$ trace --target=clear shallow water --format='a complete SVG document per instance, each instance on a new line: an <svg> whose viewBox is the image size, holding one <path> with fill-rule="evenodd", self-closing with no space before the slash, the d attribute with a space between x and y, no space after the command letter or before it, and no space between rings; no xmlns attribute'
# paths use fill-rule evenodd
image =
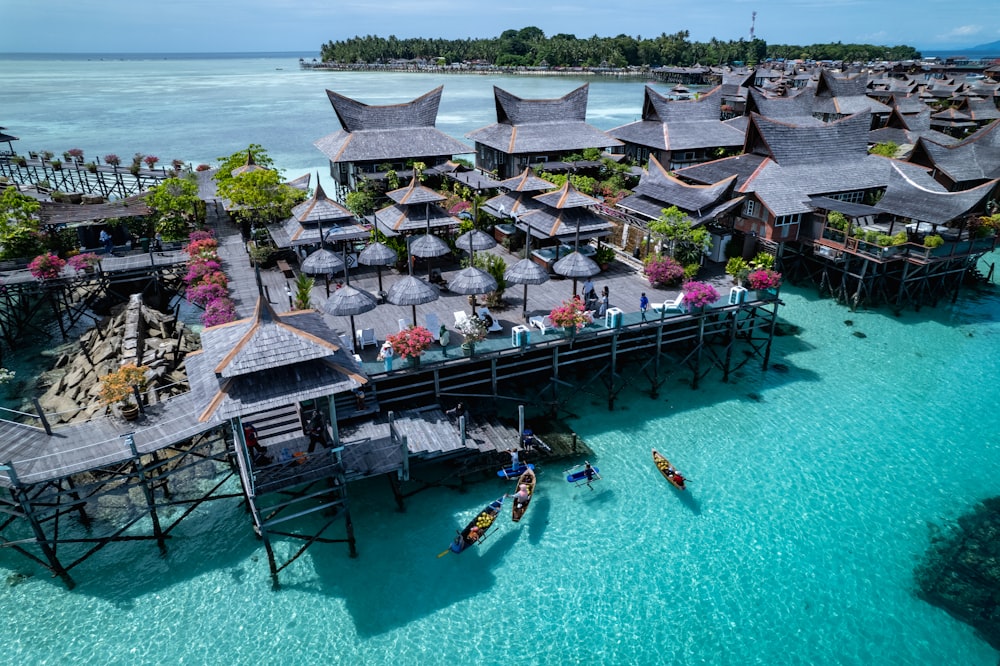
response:
<svg viewBox="0 0 1000 666"><path fill-rule="evenodd" d="M399 514L383 479L351 487L360 558L351 561L344 545L316 545L282 574L282 591L271 592L264 550L253 537L247 516L235 502L216 502L179 525L163 559L153 544L114 544L73 571L80 585L72 592L17 554L0 550L0 577L16 572L32 575L18 586L0 586L0 600L11 619L0 626L5 659L12 663L448 663L463 658L477 663L766 664L997 664L997 653L961 623L915 597L913 574L933 531L1000 490L1000 453L995 381L1000 374L1000 297L964 291L961 301L894 318L886 313L852 312L807 290L784 289L783 320L801 328L799 335L777 338L771 363L787 365L787 372L748 365L727 385L711 374L697 391L672 380L655 401L637 384L611 413L599 396L578 395L572 424L593 449L604 478L592 492L563 482L561 464L540 468L539 495L519 527L504 518L496 535L470 552L437 558L456 529L507 487L494 480L473 484L465 494L435 488L407 499L407 513ZM239 136L242 143L255 139L212 114L196 120L183 113L171 135ZM654 445L691 478L690 492L682 497L659 476L648 455ZM390 79L358 76L354 96L373 100ZM91 129L97 146L125 144L127 136L105 126ZM529 80L541 96L556 96L574 87L566 81ZM413 96L437 84L422 77L402 78ZM270 64L251 79L256 87L279 75ZM29 134L7 116L2 123L25 139ZM206 160L230 150L207 142ZM137 145L175 145L151 134ZM310 142L333 128L305 128ZM474 77L488 97L490 80Z"/></svg>

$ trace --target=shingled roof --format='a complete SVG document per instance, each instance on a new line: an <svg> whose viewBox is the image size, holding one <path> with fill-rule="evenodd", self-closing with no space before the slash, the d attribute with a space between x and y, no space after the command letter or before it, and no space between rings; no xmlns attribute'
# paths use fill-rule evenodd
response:
<svg viewBox="0 0 1000 666"><path fill-rule="evenodd" d="M337 333L328 327L320 314L313 310L299 311L279 316L260 298L254 315L249 318L205 329L201 337L203 349L188 356L186 362L192 389L203 408L199 415L199 421L213 421L349 390L368 381L351 356L342 347Z"/></svg>
<svg viewBox="0 0 1000 666"><path fill-rule="evenodd" d="M548 181L535 176L531 168L526 167L524 171L518 176L500 182L498 186L511 191L522 192L543 191L555 188L556 186Z"/></svg>
<svg viewBox="0 0 1000 666"><path fill-rule="evenodd" d="M729 201L732 197L737 179L735 174L719 182L709 185L695 185L689 184L671 175L655 158L651 157L647 171L643 173L639 183L634 189L635 194L620 201L618 206L654 218L659 217L661 209L671 206L676 206L696 221L701 221L706 213L715 209L718 205Z"/></svg>
<svg viewBox="0 0 1000 666"><path fill-rule="evenodd" d="M812 94L805 90L794 96L788 97L769 97L756 88L750 88L747 103L748 114L756 112L760 115L770 118L795 123L799 125L823 125L822 121L812 116Z"/></svg>
<svg viewBox="0 0 1000 666"><path fill-rule="evenodd" d="M896 106L890 115L886 126L869 132L869 143L874 144L892 142L899 146L908 145L915 145L920 138L924 137L943 145L950 145L957 142L955 138L930 128L930 117L931 113L928 106L922 113L903 115Z"/></svg>
<svg viewBox="0 0 1000 666"><path fill-rule="evenodd" d="M777 162L785 165L802 164L822 164L855 160L867 155L867 135L870 124L870 116L866 113L859 113L834 122L817 126L786 123L770 119L756 114L752 115L747 132L745 151L767 155Z"/></svg>
<svg viewBox="0 0 1000 666"><path fill-rule="evenodd" d="M374 217L378 230L389 236L397 235L404 232L425 230L428 226L432 228L459 226L462 220L448 214L443 208L432 203L414 204L399 204L395 203L376 212Z"/></svg>
<svg viewBox="0 0 1000 666"><path fill-rule="evenodd" d="M884 194L875 207L881 210L899 217L937 224L945 224L963 217L977 209L992 193L1000 180L995 179L971 189L957 192L945 192L928 190L906 175L898 165L894 165Z"/></svg>
<svg viewBox="0 0 1000 666"><path fill-rule="evenodd" d="M381 106L368 105L328 90L327 94L343 129L320 139L314 143L332 162L361 162L433 156L449 156L472 152L467 145L448 136L434 127L443 87L439 87L407 103Z"/></svg>
<svg viewBox="0 0 1000 666"><path fill-rule="evenodd" d="M562 152L621 145L619 141L585 122L586 108L589 86L584 85L558 99L523 99L494 86L494 94L497 113L497 123L468 133L467 138L507 154Z"/></svg>
<svg viewBox="0 0 1000 666"><path fill-rule="evenodd" d="M720 116L721 87L716 87L697 100L672 101L656 92L648 84L645 88L642 119L610 130L608 134L625 142L660 150L686 150L703 148L741 146L745 137L738 129L721 121Z"/></svg>
<svg viewBox="0 0 1000 666"><path fill-rule="evenodd" d="M393 190L387 193L388 197L397 203L408 205L444 201L445 197L431 188L421 185L418 179L415 176L407 186Z"/></svg>
<svg viewBox="0 0 1000 666"><path fill-rule="evenodd" d="M545 193L532 197L537 201L549 207L557 209L565 209L592 206L600 203L598 200L583 193L576 189L568 179L563 186L555 191Z"/></svg>
<svg viewBox="0 0 1000 666"><path fill-rule="evenodd" d="M579 233L580 238L588 238L610 234L611 224L588 208L578 208L558 209L547 207L540 207L523 212L516 220L516 226L525 231L529 230L533 237L540 238L559 238L566 239L573 238Z"/></svg>
<svg viewBox="0 0 1000 666"><path fill-rule="evenodd" d="M977 183L982 180L989 180L1000 177L1000 119L984 127L960 142L946 146L924 139L919 140L908 161L940 171L959 187L964 183Z"/></svg>

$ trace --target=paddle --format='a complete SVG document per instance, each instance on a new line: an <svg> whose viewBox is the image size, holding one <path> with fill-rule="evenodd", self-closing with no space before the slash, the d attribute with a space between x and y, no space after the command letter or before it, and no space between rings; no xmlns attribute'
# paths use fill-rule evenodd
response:
<svg viewBox="0 0 1000 666"><path fill-rule="evenodd" d="M451 550L450 545L449 548L443 551L437 555L437 558L440 558L452 551Z"/></svg>

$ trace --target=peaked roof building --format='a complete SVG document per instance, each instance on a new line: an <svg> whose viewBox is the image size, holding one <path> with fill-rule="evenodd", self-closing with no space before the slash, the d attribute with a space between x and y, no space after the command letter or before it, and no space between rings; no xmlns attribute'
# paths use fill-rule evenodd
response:
<svg viewBox="0 0 1000 666"><path fill-rule="evenodd" d="M586 84L560 98L552 99L523 99L494 85L494 97L498 122L469 133L466 137L475 141L476 167L484 171L496 173L500 179L513 178L529 165L559 160L564 156L591 148L604 149L622 144L604 132L586 123L585 119L589 86Z"/></svg>
<svg viewBox="0 0 1000 666"><path fill-rule="evenodd" d="M663 209L675 206L684 212L696 225L708 222L727 212L742 203L743 196L734 196L737 176L733 175L716 183L708 185L696 185L685 182L673 176L654 158L650 158L649 165L634 190L635 194L624 199L618 203L618 207L652 221L660 217Z"/></svg>
<svg viewBox="0 0 1000 666"><path fill-rule="evenodd" d="M986 181L1000 177L1000 119L981 129L962 141L946 146L923 138L918 141L908 160L914 164L923 166L931 170L935 179L949 191L968 189L979 185Z"/></svg>
<svg viewBox="0 0 1000 666"><path fill-rule="evenodd" d="M642 119L610 130L608 134L624 143L622 152L634 160L641 163L653 158L673 169L714 159L719 151L738 150L743 144L745 134L732 125L721 121L722 88L718 86L696 100L672 101L647 85L644 92Z"/></svg>
<svg viewBox="0 0 1000 666"><path fill-rule="evenodd" d="M470 153L468 145L446 135L435 127L443 85L407 103L380 106L368 105L330 90L326 91L342 129L318 140L314 143L327 157L331 166L331 172L338 187L337 197L354 188L360 179L375 174L381 165L388 163L398 172L406 169L407 162L422 161L429 167L444 164L455 155Z"/></svg>

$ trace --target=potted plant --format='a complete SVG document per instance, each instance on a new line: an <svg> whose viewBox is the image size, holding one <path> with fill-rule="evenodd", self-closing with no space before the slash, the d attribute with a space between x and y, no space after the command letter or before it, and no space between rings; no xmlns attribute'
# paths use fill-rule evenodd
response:
<svg viewBox="0 0 1000 666"><path fill-rule="evenodd" d="M935 234L929 234L924 239L924 246L931 249L939 247L944 244L944 240L942 236Z"/></svg>
<svg viewBox="0 0 1000 666"><path fill-rule="evenodd" d="M585 310L583 302L576 297L567 301L552 310L549 315L553 325L561 327L572 333L572 332L582 330L586 325L592 321L592 317L588 316Z"/></svg>
<svg viewBox="0 0 1000 666"><path fill-rule="evenodd" d="M683 301L687 306L689 310L693 310L703 308L715 302L719 299L719 293L711 284L697 281L689 281L683 285Z"/></svg>
<svg viewBox="0 0 1000 666"><path fill-rule="evenodd" d="M69 258L68 263L74 270L92 273L94 269L100 262L100 258L96 254L87 252L75 255Z"/></svg>
<svg viewBox="0 0 1000 666"><path fill-rule="evenodd" d="M97 165L95 162L91 161L92 162L87 162L85 165L86 170L91 173L96 173L97 171Z"/></svg>
<svg viewBox="0 0 1000 666"><path fill-rule="evenodd" d="M117 370L101 378L101 386L99 396L102 402L107 406L117 405L123 417L127 420L133 420L138 417L139 407L135 399L135 386L140 390L145 389L147 367L133 364L127 364L122 366Z"/></svg>
<svg viewBox="0 0 1000 666"><path fill-rule="evenodd" d="M463 336L463 342L461 346L464 354L471 356L474 352L475 344L485 339L488 333L488 328L485 321L476 315L465 319L458 323L456 328Z"/></svg>
<svg viewBox="0 0 1000 666"><path fill-rule="evenodd" d="M726 273L732 276L734 281L738 286L742 285L743 280L745 280L750 271L750 266L748 262L739 256L728 259L725 269Z"/></svg>
<svg viewBox="0 0 1000 666"><path fill-rule="evenodd" d="M49 162L54 170L61 170L62 166L62 161L58 159L54 159Z"/></svg>
<svg viewBox="0 0 1000 666"><path fill-rule="evenodd" d="M152 155L148 155L143 158L143 163L144 161L148 168L153 169L159 160L157 156Z"/></svg>
<svg viewBox="0 0 1000 666"><path fill-rule="evenodd" d="M23 156L18 155L14 158L16 163L18 167L23 167L27 166L27 159Z"/></svg>
<svg viewBox="0 0 1000 666"><path fill-rule="evenodd" d="M28 268L32 275L37 279L42 280L58 278L66 264L65 260L52 253L47 253L36 257L29 263Z"/></svg>
<svg viewBox="0 0 1000 666"><path fill-rule="evenodd" d="M747 276L747 283L750 288L759 291L767 291L775 294L782 282L782 278L781 274L769 268L749 272Z"/></svg>
<svg viewBox="0 0 1000 666"><path fill-rule="evenodd" d="M594 257L594 261L599 265L602 271L606 271L609 267L611 262L615 260L616 256L615 250L611 247L605 244L601 244L596 250Z"/></svg>
<svg viewBox="0 0 1000 666"><path fill-rule="evenodd" d="M119 166L121 162L120 157L115 154L109 154L104 156L105 163L113 167Z"/></svg>
<svg viewBox="0 0 1000 666"><path fill-rule="evenodd" d="M82 163L84 154L83 150L78 148L73 148L68 150L66 154L69 157L66 157L67 161L71 159L77 163Z"/></svg>
<svg viewBox="0 0 1000 666"><path fill-rule="evenodd" d="M433 336L427 328L420 326L411 326L395 334L386 335L386 339L391 345L396 355L403 359L410 358L414 366L419 365L419 358L433 343Z"/></svg>

